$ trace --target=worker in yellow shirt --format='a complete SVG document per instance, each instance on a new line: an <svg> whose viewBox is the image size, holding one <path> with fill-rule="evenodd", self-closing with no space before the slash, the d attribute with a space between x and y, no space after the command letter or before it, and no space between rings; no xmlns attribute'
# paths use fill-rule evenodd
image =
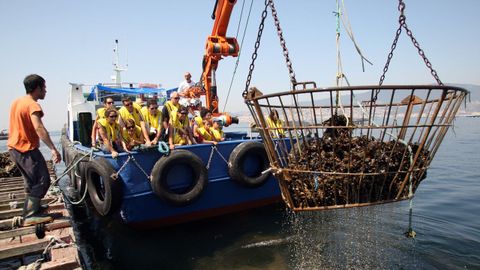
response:
<svg viewBox="0 0 480 270"><path fill-rule="evenodd" d="M135 125L135 122L131 119L126 119L126 124L122 131L122 145L126 152L130 152L135 146L140 146L138 145L144 144L145 141L142 132L141 128Z"/></svg>
<svg viewBox="0 0 480 270"><path fill-rule="evenodd" d="M211 120L203 120L203 126L198 128L198 132L202 139L203 144L204 143L208 143L216 145L217 143L217 142L214 137L214 136L211 131L212 125L212 124Z"/></svg>
<svg viewBox="0 0 480 270"><path fill-rule="evenodd" d="M188 108L183 107L178 111L176 113L171 115L170 121L170 125L171 133L169 130L169 146L172 151L176 145L196 144L194 138L193 140L193 135L189 126L188 116Z"/></svg>
<svg viewBox="0 0 480 270"><path fill-rule="evenodd" d="M105 119L105 114L106 110L111 108L115 108L113 98L109 97L108 97L104 99L104 107L97 109L96 114L96 118L92 128L91 139L91 144L94 149L96 146L97 137L98 125L98 120L103 119Z"/></svg>
<svg viewBox="0 0 480 270"><path fill-rule="evenodd" d="M162 122L162 112L158 109L158 105L156 100L152 99L147 101L147 105L142 108L141 111L143 118L145 122L145 129L146 133L143 134L146 142L146 144L150 144L155 145L158 143L161 133L162 125L161 120Z"/></svg>
<svg viewBox="0 0 480 270"><path fill-rule="evenodd" d="M119 124L117 122L118 112L114 109L107 109L105 113L106 118L98 120L98 127L100 138L101 138L100 143L103 151L111 154L114 159L119 156L119 152L123 150L120 131L121 131Z"/></svg>
<svg viewBox="0 0 480 270"><path fill-rule="evenodd" d="M270 133L273 138L281 138L285 137L285 133L283 129L283 121L279 119L279 117L278 113L276 109L272 109L270 112L269 116L267 118L267 124Z"/></svg>
<svg viewBox="0 0 480 270"><path fill-rule="evenodd" d="M224 133L222 129L221 121L213 121L212 127L211 130L213 136L215 140L215 141L220 142L225 140L224 135Z"/></svg>
<svg viewBox="0 0 480 270"><path fill-rule="evenodd" d="M135 105L134 104L129 97L125 97L122 101L123 106L118 111L120 116L118 122L122 128L126 126L126 120L128 119L132 119L135 123L135 125L141 128L142 132L142 134L147 134L145 123L145 122L139 108L139 104ZM150 143L147 142L146 145L150 147Z"/></svg>

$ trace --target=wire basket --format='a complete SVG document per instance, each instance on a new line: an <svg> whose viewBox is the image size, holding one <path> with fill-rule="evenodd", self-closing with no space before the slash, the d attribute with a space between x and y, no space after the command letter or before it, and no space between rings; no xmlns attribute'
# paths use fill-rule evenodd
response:
<svg viewBox="0 0 480 270"><path fill-rule="evenodd" d="M265 95L255 88L250 89L246 97L246 102L257 126L261 128L261 132L272 170L279 182L283 199L290 208L296 211L309 210L320 210L363 206L397 201L411 198L421 181L426 177L428 168L468 91L462 88L446 86L366 86L319 89L307 89L305 82L304 89Z"/></svg>

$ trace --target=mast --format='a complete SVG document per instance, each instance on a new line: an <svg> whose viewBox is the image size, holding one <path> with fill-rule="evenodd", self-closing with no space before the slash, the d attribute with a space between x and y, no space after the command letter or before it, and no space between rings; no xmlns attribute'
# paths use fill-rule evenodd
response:
<svg viewBox="0 0 480 270"><path fill-rule="evenodd" d="M121 67L119 61L118 38L115 41L114 56L114 64L113 62L115 74L116 75L112 76L112 79L116 85L121 86L122 81L121 80L121 73L122 71L126 71L127 69L128 63L125 67Z"/></svg>

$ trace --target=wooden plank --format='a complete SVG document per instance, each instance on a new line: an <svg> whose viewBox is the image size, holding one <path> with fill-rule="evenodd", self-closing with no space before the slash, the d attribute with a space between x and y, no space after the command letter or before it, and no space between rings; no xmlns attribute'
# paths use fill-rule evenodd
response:
<svg viewBox="0 0 480 270"><path fill-rule="evenodd" d="M3 204L8 203L14 201L23 201L25 198L25 193L21 194L16 195L16 197L12 199L7 197L6 195L5 198L1 198L0 196L0 204Z"/></svg>
<svg viewBox="0 0 480 270"><path fill-rule="evenodd" d="M24 187L22 186L18 187L14 187L2 188L0 187L1 188L0 191L0 196L3 195L9 194L10 193L14 193L20 191L24 192Z"/></svg>
<svg viewBox="0 0 480 270"><path fill-rule="evenodd" d="M6 259L28 254L42 252L50 242L49 237L46 237L42 239L37 239L35 235L28 235L23 237L22 238L22 242L5 244L0 245L0 260ZM72 242L72 238L67 230L63 230L58 233L54 236L68 243ZM49 233L48 235L54 235Z"/></svg>
<svg viewBox="0 0 480 270"><path fill-rule="evenodd" d="M27 227L24 227L10 230L6 231L0 231L0 240L5 239L31 234L35 234L35 226L31 226ZM67 217L66 219L56 219L51 223L46 224L45 227L46 231L52 231L57 229L66 228L71 226L70 221Z"/></svg>
<svg viewBox="0 0 480 270"><path fill-rule="evenodd" d="M13 209L10 207L10 202L6 203L0 203L0 211L1 211ZM57 199L58 198L49 197L41 200L41 204L47 204ZM13 208L14 209L19 209L23 208L24 202L24 200L20 200L22 201L17 201L16 206L16 208Z"/></svg>
<svg viewBox="0 0 480 270"><path fill-rule="evenodd" d="M63 248L51 249L51 261L42 264L40 269L57 270L67 270L74 269L80 267L79 261L77 256L78 252L75 247L67 247Z"/></svg>
<svg viewBox="0 0 480 270"><path fill-rule="evenodd" d="M12 218L16 216L21 216L23 212L23 209L12 209L8 210L0 211L0 219L7 219ZM62 209L64 208L64 204L62 203L55 203L57 204L53 204L49 205L49 211L54 210Z"/></svg>

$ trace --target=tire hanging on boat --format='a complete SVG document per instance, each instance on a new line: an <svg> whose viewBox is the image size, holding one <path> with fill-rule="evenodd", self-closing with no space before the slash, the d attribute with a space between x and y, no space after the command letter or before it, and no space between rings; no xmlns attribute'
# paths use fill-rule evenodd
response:
<svg viewBox="0 0 480 270"><path fill-rule="evenodd" d="M155 164L152 170L151 177L151 186L154 193L166 202L176 206L184 206L191 203L200 197L208 181L208 175L207 170L200 158L191 152L186 150L174 150L170 155L161 157ZM191 184L185 189L179 192L170 188L168 182L170 173L177 168L183 170L185 166L190 168L192 175Z"/></svg>
<svg viewBox="0 0 480 270"><path fill-rule="evenodd" d="M86 178L88 185L88 192L92 203L99 214L103 216L108 216L117 210L121 204L122 194L122 188L121 181L117 179L116 180L111 177L115 172L115 171L109 162L104 158L100 157L87 163L85 168Z"/></svg>
<svg viewBox="0 0 480 270"><path fill-rule="evenodd" d="M261 173L269 168L269 160L264 146L259 142L255 142L244 142L238 145L231 153L229 159L229 174L232 179L244 186L254 188L262 186L268 179L271 173ZM252 172L246 171L245 163L249 158L255 160L252 162L258 162L259 166Z"/></svg>
<svg viewBox="0 0 480 270"><path fill-rule="evenodd" d="M82 161L78 162L75 166L70 172L71 185L77 193L81 196L85 192L86 180L86 166L87 162L82 160ZM84 159L83 154L77 151L73 148L73 155L72 163L74 163L78 161L78 159Z"/></svg>

